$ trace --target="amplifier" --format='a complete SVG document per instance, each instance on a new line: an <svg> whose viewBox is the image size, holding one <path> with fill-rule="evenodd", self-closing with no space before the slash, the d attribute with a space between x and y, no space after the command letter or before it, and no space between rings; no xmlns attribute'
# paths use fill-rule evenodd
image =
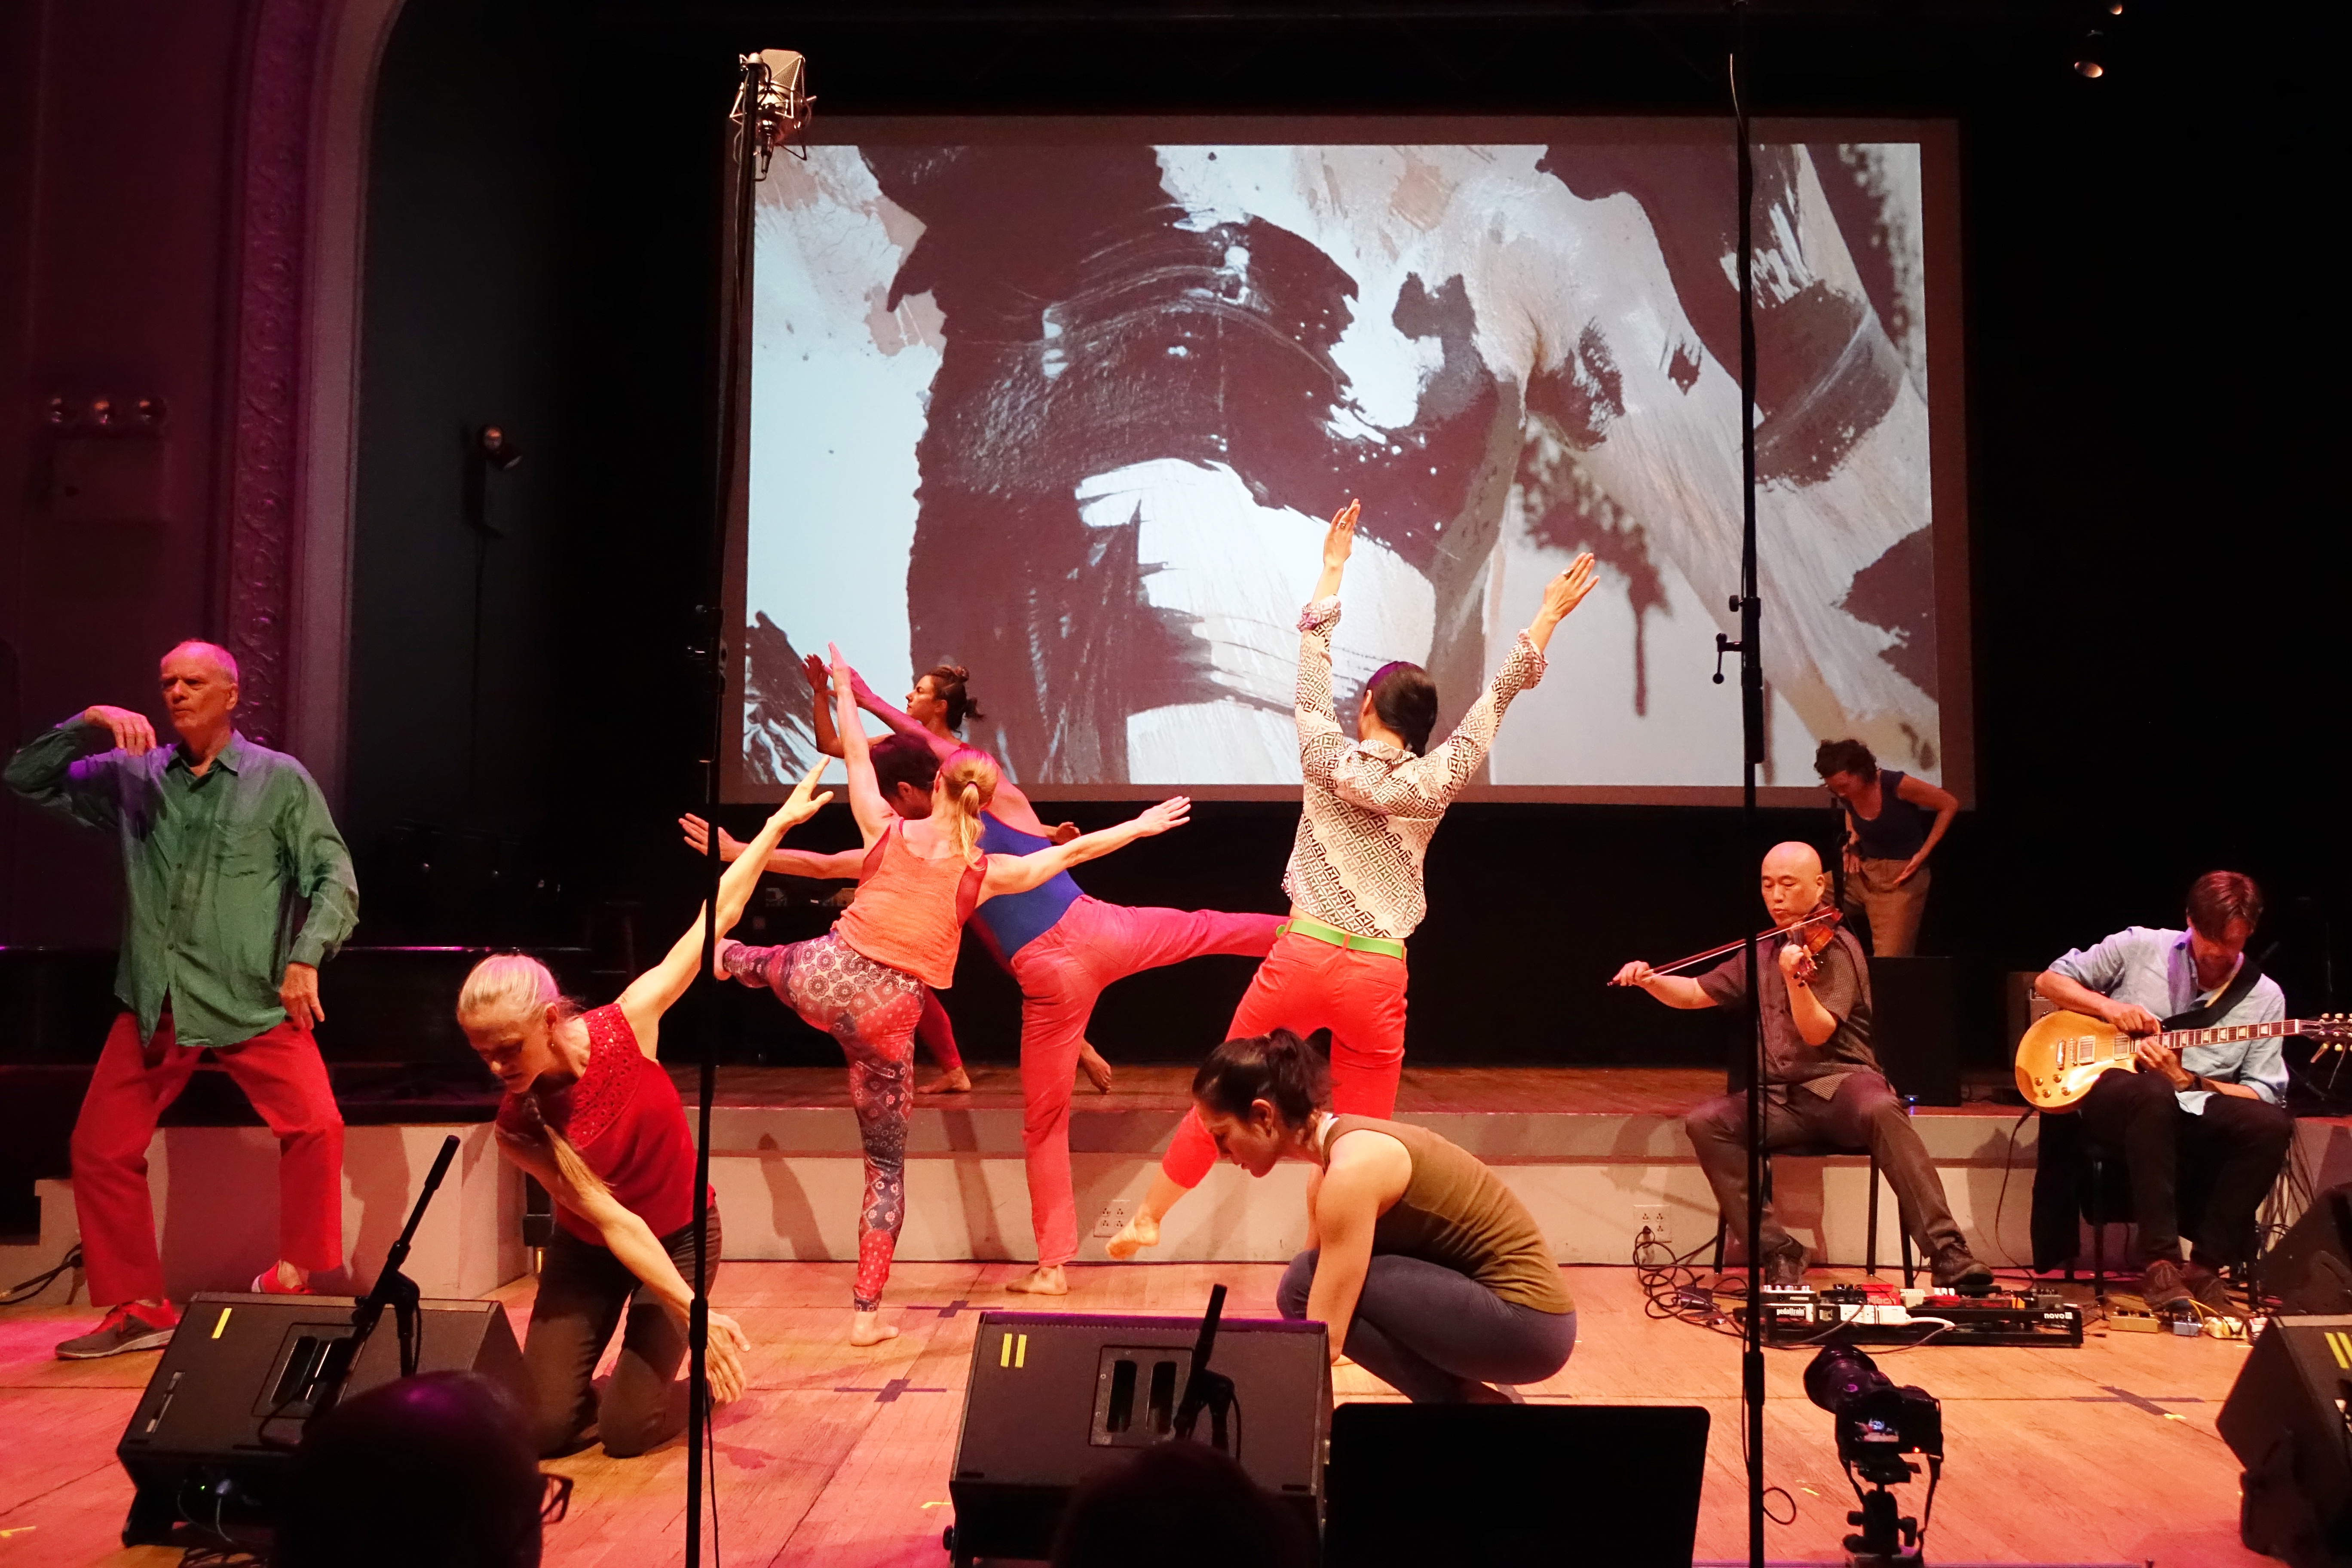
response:
<svg viewBox="0 0 2352 1568"><path fill-rule="evenodd" d="M1930 1292L1906 1292L1919 1299L1908 1301L1887 1288L1848 1285L1818 1289L1767 1288L1763 1292L1766 1342L1781 1346L1826 1342L1832 1335L1849 1344L1912 1344L1929 1341L1941 1345L2081 1347L2085 1325L2080 1308L2053 1291L1968 1297Z"/></svg>
<svg viewBox="0 0 2352 1568"><path fill-rule="evenodd" d="M200 1293L190 1299L118 1446L118 1457L138 1490L124 1533L126 1544L170 1544L184 1514L218 1519L226 1507L268 1514L275 1510L275 1489L312 1407L310 1395L330 1344L351 1336L353 1300L339 1297ZM503 1385L527 1411L531 1406L521 1356L503 1306L495 1300L426 1300L420 1303L418 1371L475 1371ZM388 1310L358 1357L344 1391L346 1397L395 1378L400 1371L394 1314Z"/></svg>
<svg viewBox="0 0 2352 1568"><path fill-rule="evenodd" d="M1045 1559L1072 1491L1094 1473L1123 1463L1134 1450L1170 1440L1202 1325L1198 1318L1035 1313L989 1310L981 1315L950 1489L955 1513L950 1549L958 1564L992 1557ZM1234 1415L1228 1450L1260 1489L1296 1510L1311 1532L1318 1535L1332 1397L1327 1333L1319 1322L1226 1318L1217 1331L1209 1364L1233 1384ZM1210 1423L1204 1418L1195 1438L1207 1439Z"/></svg>

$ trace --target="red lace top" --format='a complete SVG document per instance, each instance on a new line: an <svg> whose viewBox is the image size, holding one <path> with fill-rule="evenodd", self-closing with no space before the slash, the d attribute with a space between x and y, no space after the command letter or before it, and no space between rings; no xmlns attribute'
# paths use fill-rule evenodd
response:
<svg viewBox="0 0 2352 1568"><path fill-rule="evenodd" d="M656 1237L666 1237L692 1223L695 1152L679 1094L663 1068L643 1052L620 1006L611 1004L583 1015L590 1040L588 1064L579 1079L562 1089L528 1096L505 1094L496 1121L502 1131L525 1138L535 1135L532 1098L546 1125L562 1135L624 1205L645 1220ZM583 1241L601 1246L604 1238L593 1225L559 1201L554 1213L557 1223Z"/></svg>

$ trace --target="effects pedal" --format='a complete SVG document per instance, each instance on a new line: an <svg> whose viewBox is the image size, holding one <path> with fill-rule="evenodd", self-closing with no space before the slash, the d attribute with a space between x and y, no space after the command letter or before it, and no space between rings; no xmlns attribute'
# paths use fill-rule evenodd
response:
<svg viewBox="0 0 2352 1568"><path fill-rule="evenodd" d="M1972 1298L1941 1291L1897 1291L1881 1282L1763 1291L1766 1341L1778 1346L1818 1342L1833 1334L1853 1344L1906 1344L1927 1342L1950 1345L2080 1347L2085 1326L2080 1308L2051 1290L2024 1295L2002 1292Z"/></svg>

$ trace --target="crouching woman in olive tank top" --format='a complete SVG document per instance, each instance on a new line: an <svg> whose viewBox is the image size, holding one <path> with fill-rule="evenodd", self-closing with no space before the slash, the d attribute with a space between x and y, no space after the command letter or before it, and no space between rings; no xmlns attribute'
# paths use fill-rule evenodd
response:
<svg viewBox="0 0 2352 1568"><path fill-rule="evenodd" d="M1282 1160L1311 1161L1320 1168L1308 1187L1308 1249L1292 1260L1276 1293L1283 1316L1325 1322L1333 1356L1344 1353L1417 1403L1496 1403L1512 1400L1509 1386L1542 1381L1565 1365L1576 1339L1576 1313L1549 1246L1526 1207L1475 1157L1433 1132L1408 1124L1328 1111L1324 1062L1315 1048L1286 1031L1218 1046L1196 1074L1192 1092L1203 1122L1223 1156L1262 1177Z"/></svg>

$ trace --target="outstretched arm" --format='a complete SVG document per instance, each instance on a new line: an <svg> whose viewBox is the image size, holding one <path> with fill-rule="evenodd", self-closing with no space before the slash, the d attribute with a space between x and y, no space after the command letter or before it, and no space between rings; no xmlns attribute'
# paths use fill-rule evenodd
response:
<svg viewBox="0 0 2352 1568"><path fill-rule="evenodd" d="M810 679L813 690L813 729L815 745L822 754L837 758L844 755L834 718L830 675L824 661L814 653L805 658L803 667Z"/></svg>
<svg viewBox="0 0 2352 1568"><path fill-rule="evenodd" d="M743 855L724 869L718 889L716 931L722 937L741 916L769 854L785 831L808 818L833 798L831 791L814 795L814 786L827 763L822 761L808 773L746 847ZM617 1000L645 1054L656 1056L659 1019L690 985L700 963L705 932L700 912L661 961L634 981Z"/></svg>
<svg viewBox="0 0 2352 1568"><path fill-rule="evenodd" d="M612 1256L638 1279L682 1327L688 1321L694 1292L646 1222L599 1183L580 1184L570 1179L548 1145L499 1132L499 1144L510 1162L538 1180L555 1202L593 1224ZM709 1373L714 1400L724 1404L740 1395L744 1385L741 1354L749 1349L749 1339L733 1319L713 1311L709 1314Z"/></svg>
<svg viewBox="0 0 2352 1568"><path fill-rule="evenodd" d="M869 745L857 716L854 689L855 676L835 645L828 644L834 689L836 728L847 768L849 801L865 846L870 848L887 829L896 816L879 791L870 758Z"/></svg>
<svg viewBox="0 0 2352 1568"><path fill-rule="evenodd" d="M771 851L763 869L768 872L816 879L856 879L861 873L865 854L852 849L829 854L778 848ZM709 826L700 816L689 813L677 819L687 844L698 857L707 854ZM732 863L744 854L745 845L722 829L719 831L721 859Z"/></svg>
<svg viewBox="0 0 2352 1568"><path fill-rule="evenodd" d="M1109 853L1139 838L1165 832L1188 821L1190 798L1177 796L1153 805L1129 821L1108 829L1080 836L1063 844L1024 856L990 855L980 897L982 901L994 897L1030 890L1071 867Z"/></svg>
<svg viewBox="0 0 2352 1568"><path fill-rule="evenodd" d="M1642 988L1668 1006L1687 1010L1707 1008L1717 1005L1694 977L1656 973L1646 962L1635 961L1624 964L1609 984L1614 985Z"/></svg>

